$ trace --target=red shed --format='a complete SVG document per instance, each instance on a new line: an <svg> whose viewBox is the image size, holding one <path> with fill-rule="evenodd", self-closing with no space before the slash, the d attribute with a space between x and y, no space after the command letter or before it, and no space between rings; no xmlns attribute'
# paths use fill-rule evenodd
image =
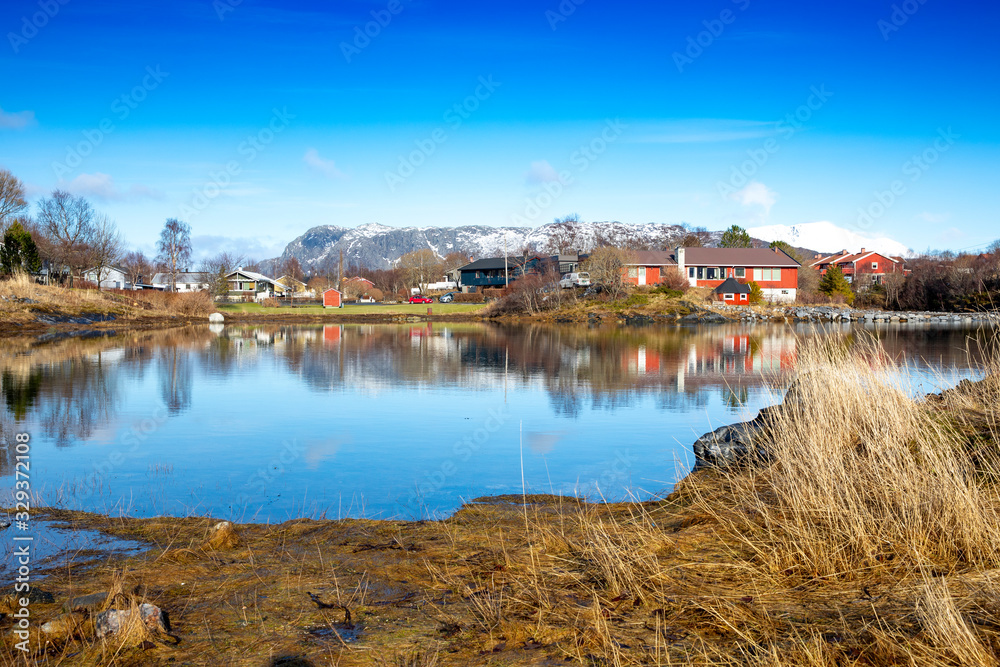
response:
<svg viewBox="0 0 1000 667"><path fill-rule="evenodd" d="M730 305L749 305L749 298L751 289L748 285L740 283L732 277L725 280L722 284L715 288L714 293L716 299Z"/></svg>
<svg viewBox="0 0 1000 667"><path fill-rule="evenodd" d="M342 307L342 296L341 292L332 288L327 290L323 294L323 302L324 308L338 308Z"/></svg>

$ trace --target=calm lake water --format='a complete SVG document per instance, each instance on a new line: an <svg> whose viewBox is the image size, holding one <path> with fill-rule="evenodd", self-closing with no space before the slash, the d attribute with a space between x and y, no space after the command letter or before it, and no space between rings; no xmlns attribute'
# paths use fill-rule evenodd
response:
<svg viewBox="0 0 1000 667"><path fill-rule="evenodd" d="M3 401L0 416L2 442L11 443L13 432L31 433L31 482L42 504L131 516L206 515L243 521L277 522L298 516L405 518L442 516L478 496L526 491L619 499L665 492L694 465L691 444L700 434L724 424L751 418L759 408L775 401L806 337L829 334L811 325L736 325L701 327L510 327L421 323L403 326L208 326L108 338L39 344L30 338L0 341ZM975 331L943 325L886 325L869 325L889 355L906 360L927 378L926 390L971 373L968 341ZM13 484L13 448L0 449L0 489L8 500ZM835 331L856 336L866 328L837 325Z"/></svg>

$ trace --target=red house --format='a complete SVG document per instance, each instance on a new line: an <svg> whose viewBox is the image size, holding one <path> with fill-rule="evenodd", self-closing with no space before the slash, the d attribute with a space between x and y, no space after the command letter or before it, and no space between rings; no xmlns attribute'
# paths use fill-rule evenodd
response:
<svg viewBox="0 0 1000 667"><path fill-rule="evenodd" d="M757 248L687 248L679 247L672 254L668 251L640 251L633 253L633 260L625 266L625 281L637 285L660 284L668 271L675 271L687 278L691 287L717 288L730 277L741 283L755 282L761 287L765 301L795 301L800 263L779 249Z"/></svg>
<svg viewBox="0 0 1000 667"><path fill-rule="evenodd" d="M859 253L850 253L844 250L837 254L828 256L816 255L810 266L824 275L828 268L835 265L839 267L849 282L853 283L856 278L862 281L881 283L887 274L899 273L905 276L909 274L902 257L892 257L862 248Z"/></svg>
<svg viewBox="0 0 1000 667"><path fill-rule="evenodd" d="M332 288L327 290L323 294L323 304L324 308L338 308L342 307L342 292Z"/></svg>
<svg viewBox="0 0 1000 667"><path fill-rule="evenodd" d="M740 283L756 282L762 289L764 300L775 302L792 302L796 298L799 264L795 259L779 249L759 248L677 248L675 255L679 272L687 277L691 286L715 289L731 278Z"/></svg>

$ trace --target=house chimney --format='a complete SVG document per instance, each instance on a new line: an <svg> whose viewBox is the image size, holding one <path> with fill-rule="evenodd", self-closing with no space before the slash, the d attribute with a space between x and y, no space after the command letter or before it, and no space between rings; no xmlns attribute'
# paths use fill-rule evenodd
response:
<svg viewBox="0 0 1000 667"><path fill-rule="evenodd" d="M820 254L815 254L814 257L814 259L818 259L817 260L822 258L822 255Z"/></svg>
<svg viewBox="0 0 1000 667"><path fill-rule="evenodd" d="M681 277L687 279L686 260L686 252L684 247L677 247L675 253L675 258L678 268L678 272Z"/></svg>
<svg viewBox="0 0 1000 667"><path fill-rule="evenodd" d="M863 246L860 251L860 254L865 254L866 250Z"/></svg>

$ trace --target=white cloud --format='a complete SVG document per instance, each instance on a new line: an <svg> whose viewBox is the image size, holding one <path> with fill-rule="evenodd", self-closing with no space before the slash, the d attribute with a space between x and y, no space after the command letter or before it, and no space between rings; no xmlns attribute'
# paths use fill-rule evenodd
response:
<svg viewBox="0 0 1000 667"><path fill-rule="evenodd" d="M313 148L309 148L306 152L303 158L304 163L315 171L329 178L334 179L345 178L345 174L337 168L334 161L322 158L319 154L317 149Z"/></svg>
<svg viewBox="0 0 1000 667"><path fill-rule="evenodd" d="M33 111L8 112L0 108L0 128L7 129L22 129L36 124L35 116Z"/></svg>
<svg viewBox="0 0 1000 667"><path fill-rule="evenodd" d="M777 198L777 194L762 183L755 181L751 181L747 186L731 195L731 198L738 202L743 206L747 207L752 206L759 206L763 208L764 214L764 218L768 216L772 207L776 202Z"/></svg>
<svg viewBox="0 0 1000 667"><path fill-rule="evenodd" d="M537 185L545 183L558 182L561 180L558 173L547 160L532 161L530 168L525 175L526 182L531 185Z"/></svg>
<svg viewBox="0 0 1000 667"><path fill-rule="evenodd" d="M668 121L647 125L637 125L624 140L629 143L656 144L714 143L757 139L772 136L777 133L777 124L773 122L732 119L692 119L688 120Z"/></svg>
<svg viewBox="0 0 1000 667"><path fill-rule="evenodd" d="M97 172L92 174L82 173L69 182L60 181L59 187L77 195L89 196L104 200L115 201L130 199L159 199L163 197L163 193L147 186L135 184L123 191L116 186L113 177L105 173Z"/></svg>

